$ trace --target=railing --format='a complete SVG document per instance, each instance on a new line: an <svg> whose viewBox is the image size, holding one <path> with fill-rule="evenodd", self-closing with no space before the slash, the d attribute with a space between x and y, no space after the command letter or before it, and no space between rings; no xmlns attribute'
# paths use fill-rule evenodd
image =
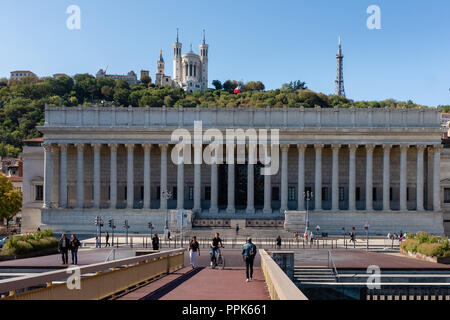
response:
<svg viewBox="0 0 450 320"><path fill-rule="evenodd" d="M265 278L266 284L268 288L270 296L272 300L309 300L295 285L284 272L270 256L265 250L259 250L261 258L261 267L263 271Z"/></svg>
<svg viewBox="0 0 450 320"><path fill-rule="evenodd" d="M168 273L172 270L176 270L184 266L184 249L177 249L164 252L145 255L108 262L101 263L32 275L28 275L12 279L0 280L0 291L2 299L19 300L98 300L113 296L118 293L126 291L130 288L145 283L151 279ZM80 289L70 289L67 280L73 272L74 276L79 271L80 278Z"/></svg>
<svg viewBox="0 0 450 320"><path fill-rule="evenodd" d="M339 275L334 261L330 250L328 250L328 267L330 267L330 263L331 261L331 266L333 270L334 275L337 283L338 281L339 283Z"/></svg>
<svg viewBox="0 0 450 320"><path fill-rule="evenodd" d="M325 238L318 237L311 241L300 238L287 238L282 239L282 244L279 249L362 249L366 250L366 239L361 237L357 239L357 244L350 243L348 238L344 241L342 237L340 238L333 237ZM130 234L127 245L124 234L120 234L118 239L116 234L114 240L115 247L132 246L136 248L151 248L152 246L150 235L142 235ZM394 240L375 238L370 238L370 250L398 250L400 242L398 240ZM160 240L160 248L180 248L180 234L172 233L170 240L161 235ZM278 249L275 238L258 238L252 237L252 241L258 248L271 249ZM222 237L223 242L226 247L232 249L239 248L246 243L246 237ZM200 244L200 248L209 249L213 234L209 237L203 237L197 236L197 240ZM183 247L187 248L192 237L189 234L183 237ZM96 244L94 240L90 242L83 241L83 245L87 245L92 246ZM105 245L104 237L102 234L102 245Z"/></svg>

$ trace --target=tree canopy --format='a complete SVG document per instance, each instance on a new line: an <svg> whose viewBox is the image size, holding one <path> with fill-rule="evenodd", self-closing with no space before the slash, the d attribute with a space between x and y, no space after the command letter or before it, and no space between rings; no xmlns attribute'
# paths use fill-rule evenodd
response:
<svg viewBox="0 0 450 320"><path fill-rule="evenodd" d="M44 124L44 109L46 104L52 107L64 105L69 107L80 105L87 106L94 103L100 105L108 105L112 103L116 105L126 107L130 105L134 107L160 107L164 105L168 107L210 107L214 106L221 107L246 107L250 106L259 107L271 106L276 108L285 106L295 108L301 107L312 108L319 106L325 108L335 107L344 108L354 107L361 108L371 107L376 108L390 107L395 108L414 108L420 106L410 101L402 102L391 99L380 101L354 101L340 96L323 94L307 89L306 83L298 80L285 84L279 89L265 90L265 85L260 81L251 81L244 83L234 80L213 80L214 89L207 89L203 92L187 92L180 88L174 88L167 86L160 86L144 81L130 87L126 81L107 78L96 78L89 74L78 74L72 77L66 76L41 79L30 77L8 83L7 79L0 79L0 156L17 156L22 147L23 140L42 136L35 127ZM241 84L241 93L234 94L234 89ZM450 111L450 106L445 106L444 110Z"/></svg>
<svg viewBox="0 0 450 320"><path fill-rule="evenodd" d="M6 176L2 173L0 173L0 218L8 221L12 219L16 214L20 212L22 205L22 193L20 189L14 189L12 184Z"/></svg>

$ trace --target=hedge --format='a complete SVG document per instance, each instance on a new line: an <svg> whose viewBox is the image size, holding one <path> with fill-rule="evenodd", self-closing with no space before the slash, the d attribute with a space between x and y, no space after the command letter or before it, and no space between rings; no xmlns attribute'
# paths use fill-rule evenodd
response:
<svg viewBox="0 0 450 320"><path fill-rule="evenodd" d="M23 235L17 235L12 237L8 239L3 248L1 252L2 255L20 255L44 250L49 249L57 248L59 243L57 239L52 236L52 230L45 230L39 232Z"/></svg>
<svg viewBox="0 0 450 320"><path fill-rule="evenodd" d="M446 257L450 256L450 249L449 242L448 238L441 238L434 236L430 236L426 233L420 232L414 237L408 237L408 239L402 242L400 246L403 250L414 253L419 253L423 254L427 256L438 257Z"/></svg>

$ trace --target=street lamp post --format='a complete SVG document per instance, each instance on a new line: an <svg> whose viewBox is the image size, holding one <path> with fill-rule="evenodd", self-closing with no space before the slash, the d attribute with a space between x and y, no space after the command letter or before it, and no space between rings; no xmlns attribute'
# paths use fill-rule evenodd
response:
<svg viewBox="0 0 450 320"><path fill-rule="evenodd" d="M162 199L163 199L167 201L172 197L172 192L168 190L162 190L161 195ZM166 214L165 225L165 229L164 231L167 238L167 232L169 228L168 223L169 218L169 214L168 203L166 206Z"/></svg>

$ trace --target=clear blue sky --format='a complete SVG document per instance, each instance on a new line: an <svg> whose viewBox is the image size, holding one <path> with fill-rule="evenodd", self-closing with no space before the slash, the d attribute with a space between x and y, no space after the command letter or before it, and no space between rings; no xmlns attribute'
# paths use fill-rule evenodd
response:
<svg viewBox="0 0 450 320"><path fill-rule="evenodd" d="M215 79L258 80L263 81L268 89L280 87L282 83L298 79L306 82L310 89L328 94L333 92L336 69L335 57L339 35L343 37L345 89L348 97L357 100L367 100L393 98L429 105L450 104L450 1L446 0L328 0L197 0L193 1L143 0L114 1L110 0L0 0L0 35L2 47L0 51L0 77L9 77L9 72L18 69L28 69L40 76L64 73L71 75L88 72L94 75L99 68L109 67L108 73L126 73L131 70L138 72L142 69L150 70L153 80L160 48L162 49L166 63L166 74L172 74L172 44L175 40L176 28L180 28L180 40L183 44L183 52L187 52L191 42L196 53L202 38L202 29L206 29L207 42L210 46L209 57L209 82ZM81 30L71 31L66 28L66 8L73 3L81 8ZM366 27L367 7L373 4L380 5L382 30L370 30Z"/></svg>

